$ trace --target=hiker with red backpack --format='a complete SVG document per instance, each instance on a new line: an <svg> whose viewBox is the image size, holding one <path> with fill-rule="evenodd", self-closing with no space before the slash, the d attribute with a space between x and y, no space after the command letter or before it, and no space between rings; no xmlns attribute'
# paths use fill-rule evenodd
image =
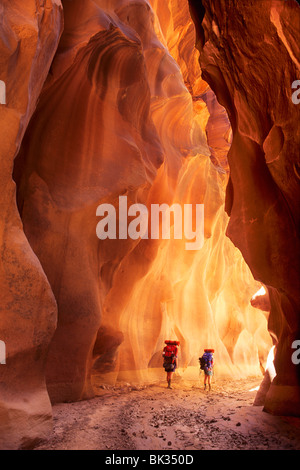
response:
<svg viewBox="0 0 300 470"><path fill-rule="evenodd" d="M211 378L213 374L214 361L213 357L214 349L204 349L204 353L202 357L199 358L200 365L200 369L204 371L204 389L205 391L206 387L208 381L209 391L211 390Z"/></svg>
<svg viewBox="0 0 300 470"><path fill-rule="evenodd" d="M178 349L180 343L181 342L177 341L166 340L165 343L166 345L163 350L163 355L164 359L163 366L166 372L167 372L167 376L168 388L172 390L171 383L173 373L178 365L178 357L177 359Z"/></svg>

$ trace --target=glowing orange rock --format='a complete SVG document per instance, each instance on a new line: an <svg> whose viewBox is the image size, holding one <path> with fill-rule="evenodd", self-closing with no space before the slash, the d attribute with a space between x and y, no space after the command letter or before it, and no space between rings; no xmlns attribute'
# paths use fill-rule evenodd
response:
<svg viewBox="0 0 300 470"><path fill-rule="evenodd" d="M198 64L199 53L194 48L195 34L187 2L177 0L145 2L113 0L104 3L88 0L64 0L64 31L57 48L61 27L61 10L59 1L54 1L30 36L32 21L37 21L34 5L27 5L23 28L17 28L26 44L27 55L19 54L20 80L11 95L20 106L15 108L6 130L14 134L2 140L3 188L1 208L6 224L2 226L3 266L0 279L7 316L0 319L7 341L8 360L4 378L5 444L14 447L31 443L35 436L42 437L49 428L51 413L45 382L52 402L76 400L93 396L93 384L120 381L152 382L164 376L161 353L165 338L171 337L180 341L178 374L185 378L198 378L198 356L208 344L215 349L216 376L260 374L272 344L267 328L266 308L251 305L250 300L264 280L255 281L240 252L225 235L229 219L224 210L226 185L228 208L234 207L233 187L238 179L238 168L233 171L228 185L230 159L226 156L232 140L231 126L226 114L206 82L201 79ZM125 195L129 205L138 202L150 208L151 204L205 204L204 247L194 251L186 250L186 239L98 240L96 209L102 203L114 204L117 214L119 197ZM269 162L277 162L276 153L283 143L282 133L275 128L266 134L265 149ZM42 416L46 425L35 428L18 424L31 413ZM20 418L14 425L9 418L9 401L13 398L12 410L20 408ZM272 312L281 299L267 284ZM18 214L15 202L15 190L12 182L13 160L22 143L14 164L14 177L17 187ZM14 378L25 364L25 381ZM56 53L46 81L42 87L56 48ZM277 319L273 330L280 334ZM24 409L24 400L29 398L28 409ZM9 105L0 111L11 113ZM219 34L217 25L212 25L214 33ZM58 321L56 326L56 303L58 308ZM262 194L269 189L262 185Z"/></svg>
<svg viewBox="0 0 300 470"><path fill-rule="evenodd" d="M193 47L193 31L187 3L178 15L178 2L169 2L169 10L161 11L157 3L157 16L146 2L111 2L105 11L93 2L80 0L64 5L65 29L35 114L28 128L16 165L19 205L25 232L47 275L58 305L58 324L49 353L46 372L48 390L52 401L75 400L92 395L91 372L95 381L149 381L161 377L161 347L166 336L174 335L182 342L179 373L187 377L196 377L199 353L208 342L216 348L216 370L219 375L260 373L260 363L264 363L271 345L267 332L265 315L252 307L249 300L258 287L242 257L225 235L228 218L224 212L225 187L228 180L227 150L230 143L230 126L224 110L216 102L212 93L195 72L198 54ZM119 195L127 195L128 204L139 202L149 207L153 203L205 204L205 241L203 249L191 252L186 249L186 240L98 240L96 233L96 209L102 202L114 205L118 214ZM182 37L181 45L175 46L172 34ZM184 32L188 30L188 43L184 44ZM219 123L212 129L213 119ZM237 289L242 279L243 287ZM205 130L209 138L208 147Z"/></svg>
<svg viewBox="0 0 300 470"><path fill-rule="evenodd" d="M228 156L230 178L227 188L226 209L230 217L227 234L242 253L254 276L268 287L270 306L269 330L277 343L275 365L277 374L266 397L265 409L278 414L300 414L300 390L297 366L291 359L293 342L299 338L299 238L296 228L299 224L299 195L297 163L300 134L298 129L299 109L292 100L292 85L299 70L299 49L298 45L300 10L296 2L257 3L254 7L240 3L229 3L224 5L216 1L201 1L189 0L191 11L196 24L202 76L211 86L221 104L225 106L231 122L233 134L232 143Z"/></svg>

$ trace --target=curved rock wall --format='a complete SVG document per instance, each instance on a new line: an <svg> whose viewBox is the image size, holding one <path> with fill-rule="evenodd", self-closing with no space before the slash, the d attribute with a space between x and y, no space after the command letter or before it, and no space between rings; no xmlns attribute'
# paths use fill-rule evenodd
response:
<svg viewBox="0 0 300 470"><path fill-rule="evenodd" d="M193 34L189 35L189 55L182 45L172 46L172 34L182 38L192 25L187 3L178 18L179 4L171 3L163 13L152 10L147 2L72 2L64 1L65 29L35 114L30 124L17 160L15 172L18 186L18 202L26 234L46 273L58 304L58 326L52 341L47 363L47 386L52 401L71 400L92 396L91 371L93 366L94 384L105 381L149 381L162 376L161 351L166 336L171 335L182 341L180 360L183 375L198 373L186 367L196 366L199 353L210 342L216 345L219 374L258 373L269 349L265 315L255 310L248 302L260 285L255 283L240 255L225 237L224 191L228 167L225 155L230 145L225 137L230 130L230 125L205 83L196 76L197 54L193 47ZM128 205L137 202L150 206L154 203L205 203L205 246L198 252L186 252L185 241L133 240L98 240L95 231L97 205L110 202L118 209L118 195L128 195ZM210 132L209 107L218 117L223 116L217 131ZM223 145L223 155L213 155L213 148L218 149L218 137ZM236 288L242 278L244 283L243 292ZM250 310L257 319L249 324ZM210 142L208 147L204 131L206 127ZM168 30L165 37L162 32L164 26Z"/></svg>
<svg viewBox="0 0 300 470"><path fill-rule="evenodd" d="M300 414L299 365L292 362L293 342L299 339L299 171L299 107L292 102L292 84L299 76L299 48L296 39L299 33L300 10L296 2L258 2L254 6L244 2L231 2L225 5L215 1L209 2L205 0L201 2L190 0L191 12L197 26L197 46L200 52L200 64L203 78L209 83L228 113L233 131L233 140L228 156L230 178L227 188L226 209L230 217L227 234L241 251L255 278L268 286L271 308L269 328L276 343L275 365L277 374L266 397L265 409L280 414Z"/></svg>
<svg viewBox="0 0 300 470"><path fill-rule="evenodd" d="M12 176L14 159L18 151L28 123L32 115L58 45L63 23L61 1L39 1L29 0L25 3L18 1L3 1L0 6L1 18L0 41L0 78L6 85L5 97L0 106L0 163L1 167L0 180L1 187L0 204L0 238L1 252L0 275L0 340L5 342L6 363L0 366L0 447L8 449L30 446L35 440L47 435L51 428L51 407L45 384L45 364L48 348L56 327L57 317L56 302L47 278L25 235L16 203L16 191Z"/></svg>
<svg viewBox="0 0 300 470"><path fill-rule="evenodd" d="M1 44L8 64L1 77L8 85L8 104L0 108L5 136L1 150L3 164L2 225L1 306L4 312L0 320L7 349L7 365L1 365L1 424L7 436L1 447L28 447L49 428L51 412L45 381L51 401L72 401L93 396L93 387L108 382L149 382L164 377L161 354L166 336L181 340L178 374L185 378L197 378L199 353L206 347L215 347L216 376L262 374L272 342L267 330L268 309L250 300L263 283L268 286L271 309L277 308L277 320L270 320L271 329L278 339L296 321L293 307L288 318L282 314L282 304L293 306L295 291L286 278L280 291L278 287L283 275L284 258L277 277L268 267L258 276L265 255L263 244L257 253L244 247L261 239L284 245L270 230L282 214L291 241L293 232L288 213L274 198L278 192L260 152L245 132L239 134L226 99L231 96L228 90L217 86L207 71L206 78L229 113L231 125L224 109L200 74L194 29L187 2L180 0L159 1L97 0L63 0L63 36L61 2L40 2L37 11L32 3L20 11L17 0L6 5L8 21L3 30ZM128 205L140 202L150 208L153 203L205 204L204 245L200 250L187 251L184 240L118 239L99 240L96 235L96 208L103 203L113 204L118 211L119 196L127 196ZM260 239L255 231L249 240L241 212L253 211L253 201L245 190L253 184L257 164L263 170L258 181L260 191L253 200L261 217L270 222ZM283 140L277 123L263 145L273 154ZM241 138L244 151L247 157L241 168L234 163L234 150ZM8 412L10 408L17 411L18 419L10 420ZM224 212L226 187L226 205L231 218ZM225 235L228 224L228 233L238 248ZM239 249L243 252L253 274L245 262ZM13 176L17 187L17 206Z"/></svg>

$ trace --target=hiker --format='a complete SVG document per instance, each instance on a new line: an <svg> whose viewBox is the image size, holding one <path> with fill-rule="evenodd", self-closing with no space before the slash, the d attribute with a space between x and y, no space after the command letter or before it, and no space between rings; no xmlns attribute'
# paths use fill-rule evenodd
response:
<svg viewBox="0 0 300 470"><path fill-rule="evenodd" d="M204 371L204 390L206 390L206 386L208 382L209 390L210 392L211 388L211 378L213 374L214 361L213 357L214 349L204 349L204 353L202 357L200 358L199 359L200 365L200 369Z"/></svg>
<svg viewBox="0 0 300 470"><path fill-rule="evenodd" d="M164 361L163 366L166 372L167 372L167 376L168 388L172 389L171 383L172 377L173 374L178 365L178 357L177 359L178 349L180 342L178 341L174 341L166 340L165 342L166 346L164 347L163 352Z"/></svg>

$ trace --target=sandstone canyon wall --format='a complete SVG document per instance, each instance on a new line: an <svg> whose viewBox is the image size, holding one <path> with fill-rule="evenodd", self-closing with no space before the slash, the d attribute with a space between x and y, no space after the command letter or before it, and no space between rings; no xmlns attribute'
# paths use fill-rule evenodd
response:
<svg viewBox="0 0 300 470"><path fill-rule="evenodd" d="M16 203L16 190L12 175L14 160L29 122L32 115L58 45L63 23L62 7L59 0L35 2L30 0L25 3L20 1L2 1L0 6L1 26L0 53L0 78L6 85L5 104L0 104L0 163L1 167L0 176L1 185L0 208L1 215L0 232L1 253L0 276L0 335L6 346L6 364L0 366L0 436L1 448L13 448L30 445L36 439L47 435L51 428L51 407L45 383L45 364L48 347L56 327L57 317L57 308L55 298L41 265L25 235Z"/></svg>
<svg viewBox="0 0 300 470"><path fill-rule="evenodd" d="M268 286L272 314L269 324L277 349L277 361L287 361L287 343L296 333L296 286L286 269L296 264L275 225L286 229L287 244L296 242L289 212L279 196L287 186L286 205L295 193L296 184L288 171L296 162L275 157L274 174L267 170L263 152L278 150L278 122L263 146L238 131L231 109L222 94L223 86L216 85L201 58L204 81L198 64L199 54L195 47L195 32L187 1L65 0L61 2L39 1L40 9L21 8L18 1L4 3L6 23L1 36L1 79L8 83L7 105L2 105L1 178L5 189L2 193L1 335L7 346L7 364L0 366L0 419L2 447L28 447L49 428L51 413L50 402L71 401L92 397L98 384L126 382L147 383L164 378L161 354L166 337L181 340L178 375L184 378L197 378L199 353L207 346L216 348L216 376L242 376L262 374L272 341L267 329L269 308L249 301L263 283ZM185 240L136 239L98 240L96 210L100 203L111 203L118 210L119 196L127 196L128 206L140 202L150 208L152 204L204 204L204 244L200 250L186 251ZM265 225L246 230L242 212L265 221ZM251 132L261 132L264 124L262 111L249 120ZM236 34L235 50L245 53L241 36ZM194 7L191 12L201 35L200 16ZM242 122L248 122L247 105L241 108ZM289 386L294 391L297 384L292 374ZM260 192L253 192L254 175ZM241 100L235 87L231 95ZM274 406L267 405L275 413L278 400ZM242 147L245 159L238 158ZM284 177L292 186L284 185ZM227 111L219 104L213 91Z"/></svg>
<svg viewBox="0 0 300 470"><path fill-rule="evenodd" d="M191 12L197 27L197 46L200 52L200 64L203 78L209 83L221 104L226 108L233 130L233 140L228 156L230 175L226 197L226 210L230 217L226 233L241 251L255 278L267 286L271 307L269 329L276 343L275 367L277 375L271 385L266 398L265 409L275 413L299 414L299 365L292 362L293 342L299 340L299 182L299 107L292 100L292 84L299 76L299 45L296 39L299 33L300 9L295 1L239 2L197 1L189 0Z"/></svg>

